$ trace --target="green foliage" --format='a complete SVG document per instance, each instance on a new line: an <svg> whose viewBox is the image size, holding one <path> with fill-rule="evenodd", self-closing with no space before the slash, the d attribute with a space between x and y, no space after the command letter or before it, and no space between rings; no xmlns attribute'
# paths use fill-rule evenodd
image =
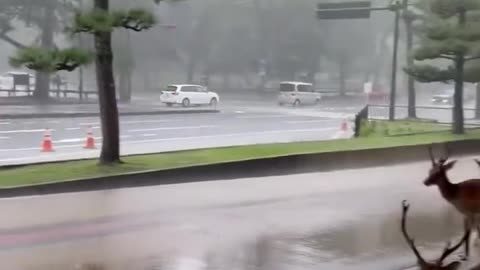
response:
<svg viewBox="0 0 480 270"><path fill-rule="evenodd" d="M150 28L157 22L153 14L146 10L140 9L121 10L108 12L108 11L96 9L88 13L83 14L79 12L74 16L73 26L68 29L70 32L77 33L82 33L84 32L93 34L98 33L112 32L116 28L125 28L139 32Z"/></svg>
<svg viewBox="0 0 480 270"><path fill-rule="evenodd" d="M435 66L427 65L415 65L411 67L404 68L404 71L411 76L415 77L417 81L426 83L427 82L432 82L434 81L447 83L455 79L455 73L452 68L444 69L439 68Z"/></svg>
<svg viewBox="0 0 480 270"><path fill-rule="evenodd" d="M370 120L368 121L363 121L361 125L360 137L386 137L407 135L411 135L420 133L429 132L443 131L448 128L444 125L438 124L434 122L430 122L419 120L401 120L393 122L378 120Z"/></svg>
<svg viewBox="0 0 480 270"><path fill-rule="evenodd" d="M18 68L23 66L29 69L49 73L62 70L69 71L74 71L77 67L91 63L93 57L91 53L75 48L61 49L51 49L53 50L35 47L28 47L23 49L19 49L14 57L10 57L9 62L11 66Z"/></svg>
<svg viewBox="0 0 480 270"><path fill-rule="evenodd" d="M68 28L68 30L74 33L90 33L94 34L95 33L112 32L114 25L114 19L109 12L102 10L97 9L85 14L78 12L75 14L72 27Z"/></svg>
<svg viewBox="0 0 480 270"><path fill-rule="evenodd" d="M467 15L471 12L480 9L480 0L429 0L427 5L422 8L426 15L423 21L424 26L420 31L421 45L414 51L413 55L416 61L443 59L455 62L461 56L465 62L478 58L480 55L479 45L480 37L480 23L467 16L465 24L459 24L458 18L461 7L465 9ZM453 65L445 69L442 69L435 66L422 64L418 64L404 69L405 72L414 77L421 82L447 82L454 81L456 71ZM480 81L480 76L471 71L466 66L465 71L465 81Z"/></svg>
<svg viewBox="0 0 480 270"><path fill-rule="evenodd" d="M133 9L126 11L112 11L111 15L113 19L113 27L121 27L138 32L149 29L156 23L156 19L153 14L143 9Z"/></svg>

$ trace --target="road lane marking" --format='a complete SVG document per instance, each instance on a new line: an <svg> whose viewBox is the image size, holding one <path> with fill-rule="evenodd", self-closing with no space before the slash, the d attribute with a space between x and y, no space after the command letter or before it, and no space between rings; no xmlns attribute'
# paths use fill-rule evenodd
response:
<svg viewBox="0 0 480 270"><path fill-rule="evenodd" d="M147 137L153 137L158 135L156 134L142 134L142 136Z"/></svg>
<svg viewBox="0 0 480 270"><path fill-rule="evenodd" d="M337 119L319 119L315 120L301 120L283 121L283 122L291 124L311 123L331 122L339 122L339 120Z"/></svg>
<svg viewBox="0 0 480 270"><path fill-rule="evenodd" d="M47 130L45 129L32 129L30 130L14 130L4 131L0 131L0 134L4 134L21 133L33 133L44 132ZM47 129L51 132L53 132L56 130L52 129Z"/></svg>
<svg viewBox="0 0 480 270"><path fill-rule="evenodd" d="M318 128L306 129L284 130L279 130L265 131L255 132L237 133L221 134L215 135L193 136L186 137L166 138L153 139L143 140L135 140L123 142L126 144L133 143L131 144L150 142L175 141L198 139L207 139L227 137L244 136L254 136L267 134L290 133L310 132L314 132L333 131L339 129L335 127L330 128Z"/></svg>
<svg viewBox="0 0 480 270"><path fill-rule="evenodd" d="M68 128L65 128L65 130L70 131L76 130L80 130L84 128L81 127L72 127ZM100 129L100 126L92 126L89 128L94 129Z"/></svg>
<svg viewBox="0 0 480 270"><path fill-rule="evenodd" d="M121 124L134 124L153 123L159 123L172 122L172 120L137 120L133 121L120 121Z"/></svg>
<svg viewBox="0 0 480 270"><path fill-rule="evenodd" d="M254 119L271 118L283 118L290 117L292 116L284 115L256 115L252 116L238 116L235 118L240 119Z"/></svg>
<svg viewBox="0 0 480 270"><path fill-rule="evenodd" d="M0 139L9 139L11 137L4 137L0 136Z"/></svg>
<svg viewBox="0 0 480 270"><path fill-rule="evenodd" d="M0 122L0 125L7 125L11 124L11 122Z"/></svg>
<svg viewBox="0 0 480 270"><path fill-rule="evenodd" d="M97 126L101 124L98 122L93 122L91 123L81 123L78 125L83 126Z"/></svg>
<svg viewBox="0 0 480 270"><path fill-rule="evenodd" d="M142 129L138 129L126 130L129 132L146 132L153 131L172 130L178 130L193 129L212 128L217 127L213 125L200 125L198 126L192 126L174 127L166 127L156 128Z"/></svg>

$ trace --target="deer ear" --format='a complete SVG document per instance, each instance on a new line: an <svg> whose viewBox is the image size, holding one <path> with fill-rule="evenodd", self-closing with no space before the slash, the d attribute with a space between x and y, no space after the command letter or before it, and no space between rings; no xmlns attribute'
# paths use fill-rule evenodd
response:
<svg viewBox="0 0 480 270"><path fill-rule="evenodd" d="M455 262L452 262L445 267L444 269L451 270L457 270L459 268L460 264L461 263L457 261L453 261Z"/></svg>
<svg viewBox="0 0 480 270"><path fill-rule="evenodd" d="M447 163L448 164L443 165L443 167L445 170L449 170L453 168L457 161L458 160L454 160Z"/></svg>
<svg viewBox="0 0 480 270"><path fill-rule="evenodd" d="M480 160L479 159L475 159L473 160L477 163L476 164L480 166Z"/></svg>

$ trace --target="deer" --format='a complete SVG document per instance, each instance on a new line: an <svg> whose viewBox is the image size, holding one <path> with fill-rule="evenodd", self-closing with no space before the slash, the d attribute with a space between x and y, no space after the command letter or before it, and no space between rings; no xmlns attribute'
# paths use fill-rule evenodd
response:
<svg viewBox="0 0 480 270"><path fill-rule="evenodd" d="M480 237L480 228L477 220L480 215L480 179L471 179L458 183L452 183L447 174L456 164L457 160L448 161L449 157L448 152L448 147L446 147L446 155L437 161L434 158L432 147L429 145L429 154L432 166L427 177L424 181L424 186L437 186L443 198L462 214L464 217L464 228L467 235L465 243L465 255L463 259L467 260L469 256L470 240L471 229L475 227Z"/></svg>
<svg viewBox="0 0 480 270"><path fill-rule="evenodd" d="M450 242L448 242L439 258L433 261L428 261L423 258L418 250L415 245L415 240L409 236L406 226L407 213L410 206L405 199L402 203L401 231L408 245L415 255L417 259L417 264L420 270L454 270L458 269L461 264L460 261L456 260L446 265L442 262L451 254L457 250L466 240L468 234L466 231L461 239L456 245L452 246Z"/></svg>

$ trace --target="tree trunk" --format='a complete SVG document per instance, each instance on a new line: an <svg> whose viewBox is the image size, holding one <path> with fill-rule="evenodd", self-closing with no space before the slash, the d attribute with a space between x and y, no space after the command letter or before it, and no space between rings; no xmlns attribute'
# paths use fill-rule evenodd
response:
<svg viewBox="0 0 480 270"><path fill-rule="evenodd" d="M55 5L54 0L45 0L44 17L44 22L41 28L42 33L41 40L41 47L46 49L50 49L54 47L53 32L54 28L55 12ZM50 77L48 73L36 72L36 78L34 95L35 99L41 101L45 101L49 99L50 81Z"/></svg>
<svg viewBox="0 0 480 270"><path fill-rule="evenodd" d="M408 118L416 118L416 103L415 82L413 76L407 75L408 95ZM414 59L412 55L411 56L413 45L413 38L412 21L408 19L406 21L406 36L407 34L406 44L407 66L410 67L414 65Z"/></svg>
<svg viewBox="0 0 480 270"><path fill-rule="evenodd" d="M347 69L345 56L341 55L339 61L339 92L340 96L345 96L346 94L346 75Z"/></svg>
<svg viewBox="0 0 480 270"><path fill-rule="evenodd" d="M454 103L452 125L452 132L455 134L464 134L464 120L463 101L464 71L465 57L464 53L457 53L455 60L455 72L456 70L455 82ZM458 23L461 28L465 25L466 17L466 12L465 8L460 8L458 15Z"/></svg>
<svg viewBox="0 0 480 270"><path fill-rule="evenodd" d="M463 84L464 64L464 58L463 54L459 54L455 62L456 70L455 88L454 97L454 102L453 115L452 130L454 134L464 134L464 123L463 100L463 88L464 82Z"/></svg>
<svg viewBox="0 0 480 270"><path fill-rule="evenodd" d="M477 83L476 88L476 96L475 117L476 119L480 119L480 83Z"/></svg>
<svg viewBox="0 0 480 270"><path fill-rule="evenodd" d="M119 128L119 121L117 103L116 99L115 84L113 73L113 56L111 42L111 33L106 32L104 33L96 33L95 36L96 62L96 68L97 82L100 110L101 123L103 139L100 157L100 164L111 164L120 162ZM109 7L109 0L95 0L94 3L97 9L108 11Z"/></svg>
<svg viewBox="0 0 480 270"><path fill-rule="evenodd" d="M193 83L195 71L196 63L197 62L196 60L192 55L188 61L187 66L187 83Z"/></svg>
<svg viewBox="0 0 480 270"><path fill-rule="evenodd" d="M119 98L121 102L130 102L131 100L131 88L129 83L131 74L131 72L126 71L122 71L120 72L119 73Z"/></svg>

